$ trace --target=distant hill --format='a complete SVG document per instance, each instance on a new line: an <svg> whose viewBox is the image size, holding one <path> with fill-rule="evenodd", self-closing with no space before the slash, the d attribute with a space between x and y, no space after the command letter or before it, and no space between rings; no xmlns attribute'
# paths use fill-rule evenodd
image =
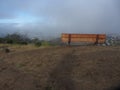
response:
<svg viewBox="0 0 120 90"><path fill-rule="evenodd" d="M120 45L120 34L107 34L106 44L107 43L111 45Z"/></svg>
<svg viewBox="0 0 120 90"><path fill-rule="evenodd" d="M60 45L61 43L61 38L59 37L57 38L56 38L49 40L50 43L56 45Z"/></svg>

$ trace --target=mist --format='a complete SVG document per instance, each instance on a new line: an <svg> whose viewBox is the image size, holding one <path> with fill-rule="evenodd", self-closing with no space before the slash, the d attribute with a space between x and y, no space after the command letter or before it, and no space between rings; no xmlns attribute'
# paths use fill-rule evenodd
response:
<svg viewBox="0 0 120 90"><path fill-rule="evenodd" d="M0 35L11 33L15 33L15 32L27 34L30 37L38 37L43 39L48 38L60 37L61 32L62 33L106 33L104 34L113 33L120 33L120 1L118 0L24 0L1 0L0 3Z"/></svg>

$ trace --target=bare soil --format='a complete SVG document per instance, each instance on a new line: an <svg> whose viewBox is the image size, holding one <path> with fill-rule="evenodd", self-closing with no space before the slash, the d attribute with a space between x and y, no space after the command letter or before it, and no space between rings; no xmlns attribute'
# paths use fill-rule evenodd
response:
<svg viewBox="0 0 120 90"><path fill-rule="evenodd" d="M120 90L120 47L118 46L105 47L99 46L80 46L78 47L52 47L42 48L30 50L10 50L12 51L8 53L2 52L0 50L0 90Z"/></svg>

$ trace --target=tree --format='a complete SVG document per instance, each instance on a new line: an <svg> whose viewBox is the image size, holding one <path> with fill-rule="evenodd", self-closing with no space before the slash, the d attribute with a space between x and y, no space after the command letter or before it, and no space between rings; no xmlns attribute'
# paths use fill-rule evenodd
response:
<svg viewBox="0 0 120 90"><path fill-rule="evenodd" d="M11 44L27 44L31 41L26 35L22 35L17 33L12 33L14 34L9 34L4 37L5 38L5 42Z"/></svg>

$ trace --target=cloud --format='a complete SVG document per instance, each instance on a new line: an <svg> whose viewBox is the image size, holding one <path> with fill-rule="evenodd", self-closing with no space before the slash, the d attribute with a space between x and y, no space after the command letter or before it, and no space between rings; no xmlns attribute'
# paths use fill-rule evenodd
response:
<svg viewBox="0 0 120 90"><path fill-rule="evenodd" d="M44 37L47 36L55 36L59 35L64 32L71 33L120 33L119 29L120 29L120 5L120 1L118 0L1 0L0 3L0 19L4 19L17 18L17 15L20 13L26 13L31 16L36 18L39 19L33 22L29 22L23 23L11 24L9 26L10 29L15 29L12 31L26 32L34 36L39 36L38 33L42 33L42 35L45 34ZM11 30L8 30L8 32L11 32ZM26 19L22 18L20 18L24 20ZM0 25L0 26L1 27L4 24Z"/></svg>

